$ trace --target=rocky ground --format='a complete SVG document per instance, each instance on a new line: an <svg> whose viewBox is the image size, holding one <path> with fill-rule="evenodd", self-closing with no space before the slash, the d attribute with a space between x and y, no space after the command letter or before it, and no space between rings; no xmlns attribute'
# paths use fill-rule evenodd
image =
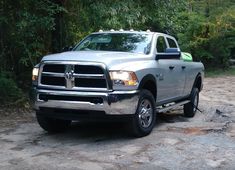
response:
<svg viewBox="0 0 235 170"><path fill-rule="evenodd" d="M106 169L178 169L235 169L235 77L221 77L219 78L206 78L203 91L200 95L200 103L199 108L203 113L198 112L194 118L190 119L182 117L182 107L176 110L162 115L158 123L151 134L147 137L135 139L128 136L125 132L124 124L83 124L75 123L66 133L51 135L42 130L33 119L23 115L24 119L12 116L1 118L0 123L0 169L7 170L15 169L26 170L38 169L39 170L48 169L52 170L59 169L89 169L93 170Z"/></svg>

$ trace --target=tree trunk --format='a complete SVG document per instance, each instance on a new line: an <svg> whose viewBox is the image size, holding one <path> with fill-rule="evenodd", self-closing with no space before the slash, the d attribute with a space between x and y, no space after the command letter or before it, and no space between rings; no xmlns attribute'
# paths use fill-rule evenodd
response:
<svg viewBox="0 0 235 170"><path fill-rule="evenodd" d="M64 43L63 30L63 11L62 11L58 13L57 12L54 16L55 22L55 28L52 32L51 47L53 53L55 53L60 52L63 47ZM54 3L61 7L64 7L65 1L66 0L50 0Z"/></svg>

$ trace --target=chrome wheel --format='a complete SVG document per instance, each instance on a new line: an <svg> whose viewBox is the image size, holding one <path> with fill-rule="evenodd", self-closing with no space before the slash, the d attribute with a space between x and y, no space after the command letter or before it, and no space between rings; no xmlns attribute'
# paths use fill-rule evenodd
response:
<svg viewBox="0 0 235 170"><path fill-rule="evenodd" d="M134 114L132 118L131 116L131 122L129 123L131 132L134 136L138 137L142 137L147 135L151 133L151 132L154 127L156 120L157 117L156 114L155 99L150 91L143 89L140 91L138 105L135 115Z"/></svg>
<svg viewBox="0 0 235 170"><path fill-rule="evenodd" d="M146 128L150 126L152 122L153 118L153 109L151 103L148 99L143 99L139 107L139 109L138 116L140 125L144 128Z"/></svg>

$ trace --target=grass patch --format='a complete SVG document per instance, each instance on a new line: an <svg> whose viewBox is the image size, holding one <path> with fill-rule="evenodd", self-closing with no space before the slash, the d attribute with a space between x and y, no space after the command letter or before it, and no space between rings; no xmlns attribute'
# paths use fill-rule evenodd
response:
<svg viewBox="0 0 235 170"><path fill-rule="evenodd" d="M206 69L205 72L205 77L211 77L226 76L235 76L235 68L234 66L227 69L217 69L219 68L214 69L210 68L211 69Z"/></svg>

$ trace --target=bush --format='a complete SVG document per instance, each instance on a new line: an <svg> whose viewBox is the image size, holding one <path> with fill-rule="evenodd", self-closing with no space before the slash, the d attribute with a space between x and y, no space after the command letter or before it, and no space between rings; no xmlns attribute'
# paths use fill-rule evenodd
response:
<svg viewBox="0 0 235 170"><path fill-rule="evenodd" d="M178 35L180 41L179 42L183 51L191 52L194 58L194 59L202 61L206 66L215 67L227 68L229 65L229 59L231 59L233 55L233 50L235 47L235 13L233 9L229 8L221 14L219 14L209 18L199 14L191 12L187 13L182 13L179 19L181 23L180 33Z"/></svg>
<svg viewBox="0 0 235 170"><path fill-rule="evenodd" d="M3 105L7 103L17 104L19 100L23 99L23 93L21 89L17 87L17 86L12 76L8 73L0 73L0 105Z"/></svg>

